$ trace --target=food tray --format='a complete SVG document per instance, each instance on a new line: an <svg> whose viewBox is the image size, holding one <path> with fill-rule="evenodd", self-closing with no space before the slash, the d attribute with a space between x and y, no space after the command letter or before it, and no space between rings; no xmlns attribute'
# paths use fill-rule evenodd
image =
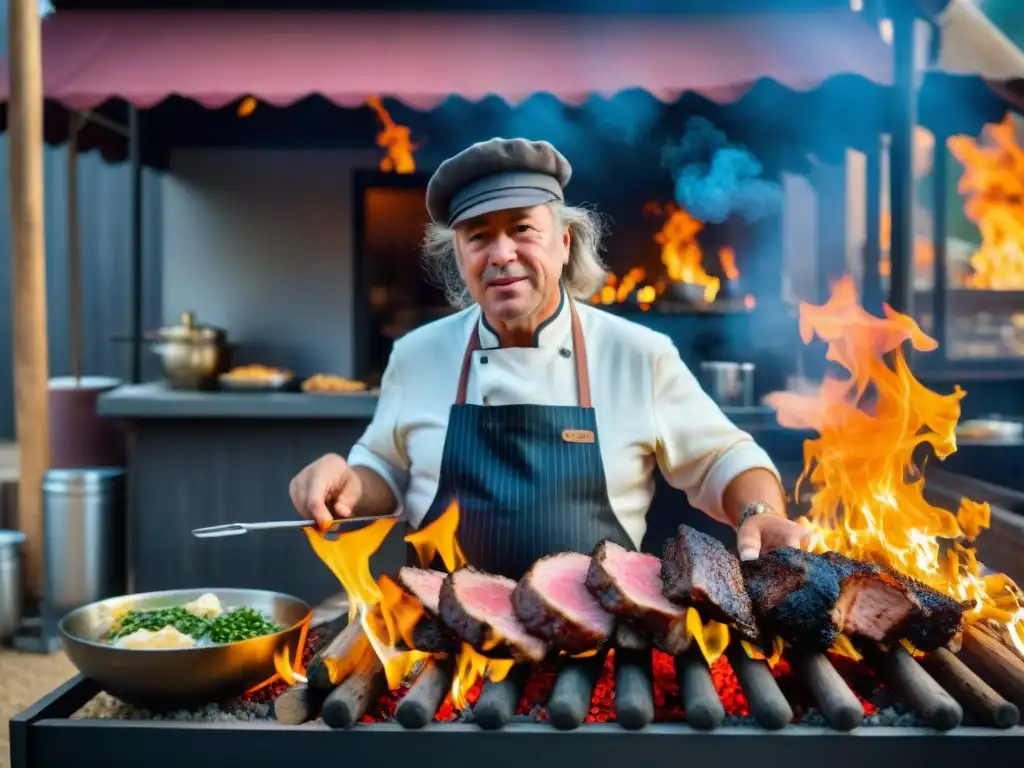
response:
<svg viewBox="0 0 1024 768"><path fill-rule="evenodd" d="M279 373L270 376L255 378L240 377L227 374L223 374L218 377L220 388L227 391L240 392L270 392L281 391L289 387L295 380L295 376L290 373Z"/></svg>

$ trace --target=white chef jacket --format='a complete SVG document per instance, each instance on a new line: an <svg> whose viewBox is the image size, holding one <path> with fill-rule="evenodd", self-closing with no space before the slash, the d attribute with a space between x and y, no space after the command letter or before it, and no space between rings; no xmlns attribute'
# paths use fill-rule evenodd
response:
<svg viewBox="0 0 1024 768"><path fill-rule="evenodd" d="M653 471L656 462L670 484L686 493L691 504L719 521L728 522L722 507L723 491L736 476L751 468L765 468L779 475L768 455L743 431L735 426L700 386L667 336L597 308L576 302L586 346L592 398L611 509L638 548L646 530L646 515L655 491ZM382 381L378 405L370 425L348 456L349 465L368 467L383 478L403 505L405 519L416 529L436 496L450 408L456 397L461 366L472 328L479 327L481 349L474 352L467 389L467 404L499 406L512 404L579 405L569 303L564 298L557 313L539 328L532 348L503 348L476 305L412 331L394 344Z"/></svg>

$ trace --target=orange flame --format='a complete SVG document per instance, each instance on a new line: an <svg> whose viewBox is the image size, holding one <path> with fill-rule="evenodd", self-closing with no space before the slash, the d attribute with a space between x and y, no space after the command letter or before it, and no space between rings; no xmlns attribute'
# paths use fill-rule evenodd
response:
<svg viewBox="0 0 1024 768"><path fill-rule="evenodd" d="M386 150L386 156L381 159L379 167L383 173L394 172L400 174L410 174L416 171L414 153L418 146L413 144L411 140L411 132L409 128L395 123L383 105L379 97L374 96L369 99L367 104L376 114L383 126L382 130L377 134L376 141L378 146Z"/></svg>
<svg viewBox="0 0 1024 768"><path fill-rule="evenodd" d="M661 229L655 236L655 240L661 247L661 259L666 269L669 281L703 287L703 299L709 303L714 301L718 294L721 286L719 278L708 275L703 266L703 251L696 237L704 229L704 223L697 220L684 210L670 204L663 209L667 219ZM734 260L734 254L730 249L729 253Z"/></svg>
<svg viewBox="0 0 1024 768"><path fill-rule="evenodd" d="M664 290L665 286L663 282L656 284L643 284L647 272L642 268L636 267L631 269L620 279L613 273L609 273L605 284L591 299L592 303L606 305L620 304L625 302L635 295L635 300L642 311L647 311L657 298Z"/></svg>
<svg viewBox="0 0 1024 768"><path fill-rule="evenodd" d="M931 392L912 375L901 348L906 341L922 352L936 349L937 342L925 334L911 318L884 306L884 317L871 316L859 304L854 281L847 276L834 285L830 299L823 306L800 305L800 335L806 344L816 335L828 344L827 358L848 371L847 378L826 377L815 396L780 391L767 397L783 427L815 429L819 436L804 443L805 469L797 488L807 480L815 487L808 516L800 521L811 530L811 551L836 551L857 559L882 564L919 580L957 600L975 604L965 617L968 622L991 620L1002 624L1011 643L1024 655L1024 616L1018 587L1005 575L984 576L972 549L964 545L989 526L990 506L965 499L956 514L928 503L924 497L924 480L914 461L915 451L927 444L941 461L956 450L955 432L964 391L958 387L950 396Z"/></svg>
<svg viewBox="0 0 1024 768"><path fill-rule="evenodd" d="M967 218L979 228L982 244L969 260L973 273L965 278L965 285L971 288L993 290L1024 290L1024 153L1016 141L1016 131L1012 116L1008 113L1001 123L986 126L987 144L966 136L951 137L947 143L949 150L965 168L958 184L958 192L965 197L964 211Z"/></svg>

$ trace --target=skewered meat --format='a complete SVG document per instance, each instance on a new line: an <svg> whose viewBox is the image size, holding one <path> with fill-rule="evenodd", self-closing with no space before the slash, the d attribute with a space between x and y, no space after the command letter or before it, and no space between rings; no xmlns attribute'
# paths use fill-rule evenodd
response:
<svg viewBox="0 0 1024 768"><path fill-rule="evenodd" d="M518 659L537 662L543 659L547 651L547 643L527 632L514 613L511 597L517 583L511 579L486 573L467 565L460 567L445 578L440 591L439 612L443 624L477 651L488 653L503 645Z"/></svg>
<svg viewBox="0 0 1024 768"><path fill-rule="evenodd" d="M656 556L629 550L609 540L604 540L598 544L591 559L586 579L586 587L598 600L603 608L651 639L656 647L672 655L682 653L690 645L690 636L686 629L686 608L672 603L662 595L661 561Z"/></svg>
<svg viewBox="0 0 1024 768"><path fill-rule="evenodd" d="M746 590L738 558L727 550L721 542L684 524L679 529L677 535L669 539L664 548L660 575L664 583L662 593L669 600L681 606L694 606L703 618L731 625L749 640L758 641L759 635L750 599Z"/></svg>
<svg viewBox="0 0 1024 768"><path fill-rule="evenodd" d="M591 557L577 552L563 552L538 559L520 581L512 595L512 602L516 617L531 634L547 641L555 648L570 654L578 654L600 647L608 641L615 628L615 617L604 610L585 585Z"/></svg>
<svg viewBox="0 0 1024 768"><path fill-rule="evenodd" d="M761 629L804 649L823 652L830 649L841 632L882 641L921 606L912 593L894 576L870 564L854 561L837 554L818 555L791 548L782 548L763 553L758 559L742 564L747 586Z"/></svg>

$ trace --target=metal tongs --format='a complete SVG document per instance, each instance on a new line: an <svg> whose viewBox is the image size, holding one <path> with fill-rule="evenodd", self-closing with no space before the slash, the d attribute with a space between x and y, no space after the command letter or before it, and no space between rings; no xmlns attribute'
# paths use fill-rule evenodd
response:
<svg viewBox="0 0 1024 768"><path fill-rule="evenodd" d="M318 526L315 521L303 519L263 522L233 523L200 528L191 530L191 534L198 538L214 538L243 535L251 531L310 528ZM380 520L390 520L398 518L400 514L396 512L390 515L366 517L354 517L335 519L331 521L323 532L324 536L336 535L346 528L361 528Z"/></svg>

